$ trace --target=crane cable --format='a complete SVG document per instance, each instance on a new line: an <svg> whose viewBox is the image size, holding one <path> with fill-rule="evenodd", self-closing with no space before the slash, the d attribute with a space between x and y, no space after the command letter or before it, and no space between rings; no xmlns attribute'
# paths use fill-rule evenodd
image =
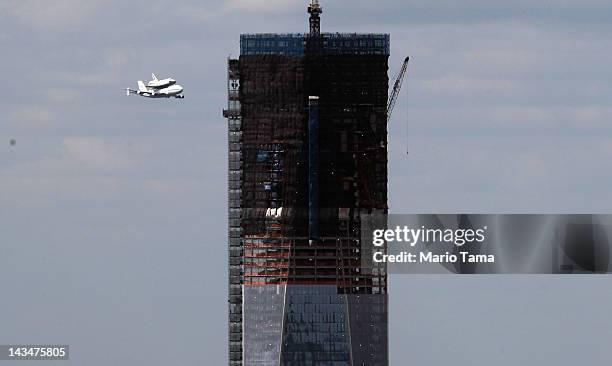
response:
<svg viewBox="0 0 612 366"><path fill-rule="evenodd" d="M407 84L405 92L406 102L405 104L406 108L406 154L409 155L409 127L409 99L408 86ZM408 68L406 71L406 76L408 73Z"/></svg>

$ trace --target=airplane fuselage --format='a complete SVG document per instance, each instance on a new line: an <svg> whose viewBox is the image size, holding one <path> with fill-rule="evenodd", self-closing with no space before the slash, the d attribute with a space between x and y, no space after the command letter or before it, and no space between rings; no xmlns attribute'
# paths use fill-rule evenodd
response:
<svg viewBox="0 0 612 366"><path fill-rule="evenodd" d="M185 89L180 85L176 84L169 87L162 89L157 90L153 89L149 89L146 91L140 91L142 90L134 91L128 90L128 94L133 93L131 94L136 94L143 97L152 98L169 98L173 97L175 98L182 99L185 97L181 94Z"/></svg>
<svg viewBox="0 0 612 366"><path fill-rule="evenodd" d="M148 92L142 92L138 93L143 95L141 96L147 96L153 98L168 98L173 97L182 98L182 95L180 95L184 90L183 86L176 84L163 89L155 90L151 90Z"/></svg>

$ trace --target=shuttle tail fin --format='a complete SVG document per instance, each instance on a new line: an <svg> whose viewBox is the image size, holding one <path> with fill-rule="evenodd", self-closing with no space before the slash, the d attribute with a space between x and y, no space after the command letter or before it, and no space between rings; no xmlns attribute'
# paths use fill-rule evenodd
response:
<svg viewBox="0 0 612 366"><path fill-rule="evenodd" d="M138 83L138 88L140 92L146 92L148 91L144 83L144 82L139 80Z"/></svg>
<svg viewBox="0 0 612 366"><path fill-rule="evenodd" d="M154 73L152 73L152 78L154 81L158 81L158 79Z"/></svg>

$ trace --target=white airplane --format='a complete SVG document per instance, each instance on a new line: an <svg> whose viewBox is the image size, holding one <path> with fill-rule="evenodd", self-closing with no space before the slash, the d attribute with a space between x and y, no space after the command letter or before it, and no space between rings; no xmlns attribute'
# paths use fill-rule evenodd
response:
<svg viewBox="0 0 612 366"><path fill-rule="evenodd" d="M185 90L181 85L177 84L175 80L171 78L160 80L153 74L152 75L154 80L150 81L147 87L143 81L138 80L138 90L134 90L126 87L126 94L128 95L135 94L143 97L152 98L168 98L175 97L173 98L183 99L184 95L180 94Z"/></svg>

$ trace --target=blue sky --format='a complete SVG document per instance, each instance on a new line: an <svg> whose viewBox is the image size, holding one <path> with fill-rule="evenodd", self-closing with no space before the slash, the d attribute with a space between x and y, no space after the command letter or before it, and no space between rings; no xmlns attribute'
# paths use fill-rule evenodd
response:
<svg viewBox="0 0 612 366"><path fill-rule="evenodd" d="M0 102L0 284L6 295L0 303L0 343L70 343L73 364L121 364L180 365L220 364L225 360L226 127L220 113L225 103L225 71L227 55L237 55L240 32L302 32L307 29L306 2L273 0L193 1L4 0L0 5L0 77L3 81ZM390 210L397 213L610 212L612 143L612 81L612 2L599 0L517 1L392 1L372 2L324 1L323 30L392 33L391 76L407 54L412 59L406 86L390 126ZM612 336L612 323L606 317L612 298L602 293L610 284L606 277L573 279L543 277L466 279L394 277L392 281L392 360L400 364L402 350L410 348L414 362L426 365L452 361L473 365L540 365L546 360L558 365L571 365L580 360L597 365L612 358L603 343ZM185 88L186 100L149 100L125 96L123 89L153 72L161 77L174 76ZM481 354L467 362L467 354Z"/></svg>

